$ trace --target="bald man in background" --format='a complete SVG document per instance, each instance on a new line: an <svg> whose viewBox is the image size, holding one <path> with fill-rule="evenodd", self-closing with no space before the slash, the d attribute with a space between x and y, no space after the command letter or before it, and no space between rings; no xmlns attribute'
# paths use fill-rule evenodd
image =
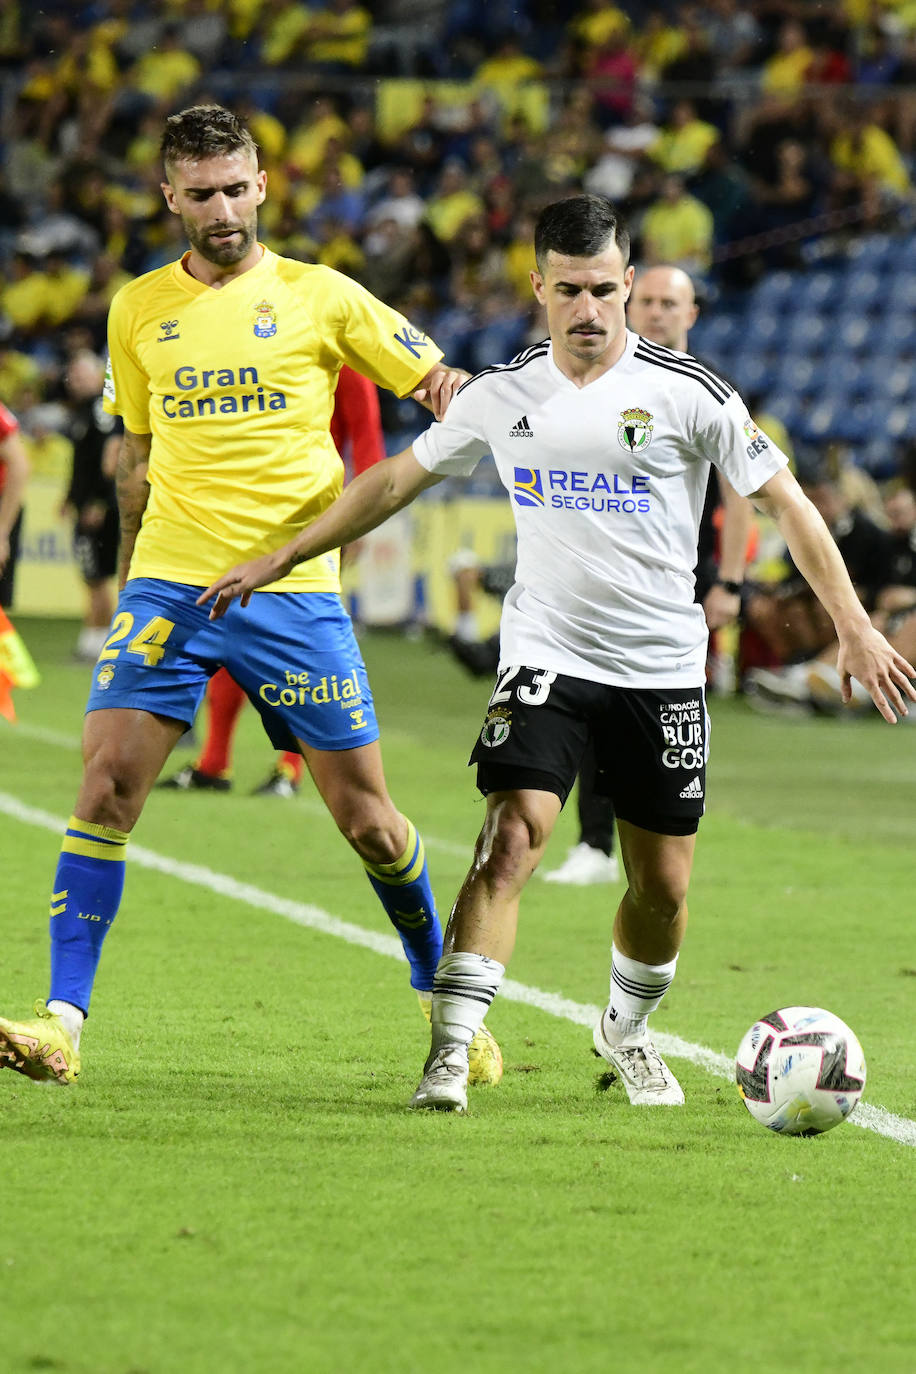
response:
<svg viewBox="0 0 916 1374"><path fill-rule="evenodd" d="M711 472L699 534L695 597L702 603L707 624L711 632L730 624L740 613L747 547L753 519L751 503L737 493L717 470ZM680 353L688 352L688 335L699 313L691 277L680 268L660 265L644 269L636 278L627 305L628 328L653 344ZM588 746L581 762L577 790L579 839L559 868L544 874L545 882L587 885L618 881L620 868L614 851L614 813L609 799L600 793L592 748ZM715 513L720 504L723 511L717 550Z"/></svg>

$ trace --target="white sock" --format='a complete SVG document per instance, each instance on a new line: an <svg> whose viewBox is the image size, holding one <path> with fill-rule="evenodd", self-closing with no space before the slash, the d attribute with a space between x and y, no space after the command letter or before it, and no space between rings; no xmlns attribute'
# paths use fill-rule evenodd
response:
<svg viewBox="0 0 916 1374"><path fill-rule="evenodd" d="M650 965L625 956L612 944L612 961L609 1004L604 1016L604 1032L613 1043L632 1036L637 1037L646 1033L648 1015L657 1008L671 984L676 971L677 955L669 962L659 965Z"/></svg>
<svg viewBox="0 0 916 1374"><path fill-rule="evenodd" d="M469 1046L480 1026L495 996L505 971L504 966L484 955L463 952L445 955L440 959L435 976L431 1012L432 1048L433 1053L444 1044L455 1043Z"/></svg>
<svg viewBox="0 0 916 1374"><path fill-rule="evenodd" d="M78 1049L83 1025L85 1019L81 1010L68 1002L57 1000L52 1000L47 1003L48 1010L59 1016L65 1028L70 1035L76 1049Z"/></svg>
<svg viewBox="0 0 916 1374"><path fill-rule="evenodd" d="M475 613L471 611L459 613L456 618L454 634L457 639L469 642L476 642L479 638Z"/></svg>

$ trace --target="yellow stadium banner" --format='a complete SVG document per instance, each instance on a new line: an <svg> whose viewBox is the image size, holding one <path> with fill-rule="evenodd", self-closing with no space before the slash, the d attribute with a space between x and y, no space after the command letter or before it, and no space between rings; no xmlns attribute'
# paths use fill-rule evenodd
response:
<svg viewBox="0 0 916 1374"><path fill-rule="evenodd" d="M71 522L60 514L63 490L60 479L33 474L27 489L21 546L16 576L14 612L19 615L40 615L82 618L85 607L85 588L73 555Z"/></svg>
<svg viewBox="0 0 916 1374"><path fill-rule="evenodd" d="M505 497L462 497L447 501L425 501L414 504L413 559L414 573L423 589L426 623L446 633L453 633L456 616L456 595L448 563L454 554L466 550L475 554L482 565L515 563L516 551L515 525L509 500ZM482 593L475 608L480 635L485 638L496 631L502 604L491 596Z"/></svg>

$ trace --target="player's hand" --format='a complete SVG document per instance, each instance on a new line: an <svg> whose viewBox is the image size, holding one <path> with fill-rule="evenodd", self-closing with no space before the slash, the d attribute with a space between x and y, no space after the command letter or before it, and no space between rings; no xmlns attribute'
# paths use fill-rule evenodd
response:
<svg viewBox="0 0 916 1374"><path fill-rule="evenodd" d="M463 370L450 368L440 362L429 372L412 394L413 398L432 412L436 420L442 420L454 395L462 384L472 375Z"/></svg>
<svg viewBox="0 0 916 1374"><path fill-rule="evenodd" d="M907 701L916 702L916 669L873 627L869 626L865 632L846 642L841 639L837 665L842 681L843 700L847 705L851 700L851 677L855 677L868 691L876 707L887 722L895 724L898 716L908 715Z"/></svg>
<svg viewBox="0 0 916 1374"><path fill-rule="evenodd" d="M708 629L714 631L732 623L737 619L741 608L741 594L730 592L719 583L715 583L708 592L702 604Z"/></svg>
<svg viewBox="0 0 916 1374"><path fill-rule="evenodd" d="M217 620L225 614L234 599L238 598L243 607L248 606L253 590L282 578L289 570L288 564L279 559L275 552L235 566L220 577L197 598L196 603L200 607L216 597L208 617L212 621Z"/></svg>

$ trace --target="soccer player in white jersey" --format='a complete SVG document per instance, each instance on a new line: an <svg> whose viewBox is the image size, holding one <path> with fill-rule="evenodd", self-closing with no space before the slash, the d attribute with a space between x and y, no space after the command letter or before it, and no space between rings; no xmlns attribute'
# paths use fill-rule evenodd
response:
<svg viewBox="0 0 916 1374"><path fill-rule="evenodd" d="M277 528L296 534L333 502L342 487L343 465L329 432L335 389L344 363L402 396L412 394L440 416L463 375L444 366L440 349L406 320L339 272L277 256L257 242L257 208L267 195L252 136L229 110L210 105L193 107L167 119L161 149L166 176L162 189L168 208L180 218L191 248L180 260L126 284L111 302L105 407L125 420L117 483L122 540L119 605L93 675L84 728L84 775L58 860L50 909L50 995L31 1021L0 1020L0 1063L33 1078L72 1082L80 1072L79 1042L105 938L121 904L128 839L159 771L196 712L210 676L224 666L251 697L276 748L300 750L329 812L355 851L402 942L421 1007L428 1017L442 937L421 838L386 790L371 690L340 592L338 550L302 563L280 586L266 586L253 607L214 626L196 603L201 591L227 565L255 546L274 547ZM497 1045L482 1031L475 1050L475 1080L495 1083L503 1071Z"/></svg>
<svg viewBox="0 0 916 1374"><path fill-rule="evenodd" d="M747 499L739 495L720 473L711 474L700 524L695 598L702 605L708 629L714 631L732 622L739 616L748 542L752 521L752 509ZM645 269L636 276L628 299L627 318L630 329L648 341L678 352L687 352L689 332L699 315L693 282L688 274L676 266L660 265ZM543 874L547 882L583 885L619 880L617 860L613 852L614 815L611 803L596 790L597 774L591 744L586 748L578 780L579 839L560 868ZM721 501L723 515L717 558L714 554L714 511Z"/></svg>
<svg viewBox="0 0 916 1374"><path fill-rule="evenodd" d="M672 982L687 920L687 891L705 788L708 733L703 689L708 629L692 588L698 524L711 463L777 523L796 561L834 621L840 643L840 672L863 683L884 719L894 723L916 697L915 670L870 624L824 523L788 470L786 457L755 427L739 395L707 367L627 331L624 311L633 278L626 234L612 205L597 196L580 196L546 207L536 225L533 289L547 312L549 336L505 365L486 369L463 386L445 415L408 449L356 479L333 506L297 539L225 573L203 596L215 617L316 553L356 538L448 474L467 474L489 450L512 500L518 535L517 579L503 602L500 667L484 725L471 755L488 808L472 864L452 910L433 994L431 1050L411 1107L465 1111L469 1044L499 986L514 944L520 895L542 854L591 734L610 783L628 884L614 921L610 1000L594 1031L594 1047L618 1071L634 1104L680 1104L683 1091L651 1042L647 1022Z"/></svg>

